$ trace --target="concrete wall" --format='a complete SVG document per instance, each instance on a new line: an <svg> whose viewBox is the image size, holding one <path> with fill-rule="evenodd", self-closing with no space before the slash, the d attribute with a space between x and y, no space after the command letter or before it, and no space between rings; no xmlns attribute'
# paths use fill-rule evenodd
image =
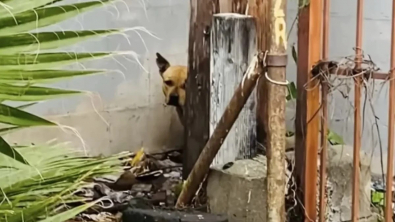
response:
<svg viewBox="0 0 395 222"><path fill-rule="evenodd" d="M140 38L135 32L131 31L126 32L128 36L119 35L91 40L63 50L92 51L133 51L140 55L139 60L148 72L146 72L134 61L132 56L117 56L112 59L104 59L99 61L87 62L82 65L88 68L118 69L118 73L77 78L53 84L58 87L96 92L96 96L83 96L53 100L33 106L27 110L36 114L43 115L61 124L73 127L79 132L84 142L73 132L66 128L45 128L24 130L7 136L8 141L21 143L28 142L44 142L56 138L60 141L70 141L77 147L84 147L94 154L106 154L129 150L135 150L143 146L152 151L156 151L165 148L172 148L179 143L182 129L175 111L170 107L163 107L164 98L161 88L161 78L158 73L155 61L155 52L159 52L175 64L186 64L189 18L189 0L124 0L113 5L89 12L75 18L44 29L51 30L127 28L143 26L160 38L160 40L140 32L144 42ZM81 0L75 0L62 3L81 2Z"/></svg>

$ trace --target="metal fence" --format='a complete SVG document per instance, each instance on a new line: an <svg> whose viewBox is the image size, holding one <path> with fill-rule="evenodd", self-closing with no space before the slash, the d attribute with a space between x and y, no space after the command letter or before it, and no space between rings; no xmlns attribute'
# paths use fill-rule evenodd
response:
<svg viewBox="0 0 395 222"><path fill-rule="evenodd" d="M305 7L300 9L299 16L298 51L298 89L310 81L315 82L320 80L312 75L311 67L315 64L321 71L326 70L331 75L347 75L353 78L355 83L355 94L353 159L352 210L352 221L357 221L359 213L359 188L361 133L361 93L364 82L362 78L371 78L381 80L389 81L388 143L385 206L385 221L392 221L392 194L394 141L395 113L395 39L395 0L392 4L392 16L391 57L390 70L386 72L378 72L362 67L363 60L362 55L362 39L364 0L358 0L357 7L356 39L355 50L355 66L351 68L340 68L328 61L328 36L330 23L329 14L330 0L313 0ZM300 185L304 207L305 221L317 221L317 201L315 197L319 193L319 221L325 221L325 208L326 168L327 142L326 133L322 133L319 141L319 127L322 132L326 132L328 115L327 108L328 82L321 81L321 87L306 93L298 102L296 125L296 179ZM317 166L318 143L321 143L320 162L320 171ZM317 178L321 178L319 190L316 190ZM321 115L316 115L318 109Z"/></svg>

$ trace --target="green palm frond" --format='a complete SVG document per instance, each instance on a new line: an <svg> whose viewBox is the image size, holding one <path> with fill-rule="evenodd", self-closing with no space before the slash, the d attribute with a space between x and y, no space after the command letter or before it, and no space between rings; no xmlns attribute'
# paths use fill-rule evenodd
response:
<svg viewBox="0 0 395 222"><path fill-rule="evenodd" d="M18 222L27 221L64 221L71 218L82 211L94 205L95 201L90 202L74 208L60 212L56 210L61 202L62 204L81 201L81 200L73 194L78 188L87 184L86 180L94 177L122 171L122 162L119 158L125 158L129 155L125 153L102 158L87 157L80 151L73 150L61 145L49 146L33 146L21 148L15 147L22 155L28 157L26 161L29 162L29 165L23 164L15 160L5 156L0 156L0 163L7 163L7 167L0 168L0 185L1 189L0 198L5 200L0 206L0 221Z"/></svg>
<svg viewBox="0 0 395 222"><path fill-rule="evenodd" d="M2 103L6 101L33 102L75 95L80 95L80 91L37 86L34 84L41 83L47 83L75 77L106 73L106 70L75 70L63 69L64 66L89 60L96 60L120 54L119 52L88 52L80 53L55 51L62 47L69 46L96 37L101 37L121 33L126 30L114 29L90 30L57 30L53 32L37 32L38 28L49 26L74 17L91 10L113 2L112 0L93 0L85 2L72 4L55 5L53 4L62 0L2 0L0 6L0 122L10 125L0 130L1 135L23 128L35 126L52 125L57 125L28 112L24 111L17 107L12 107ZM10 147L4 142L4 147L0 147L0 153L14 158L25 163L16 150L9 152ZM137 27L135 31L147 31ZM44 50L53 50L50 53Z"/></svg>
<svg viewBox="0 0 395 222"><path fill-rule="evenodd" d="M121 154L103 158L87 157L79 151L71 150L59 145L31 146L11 146L2 138L5 134L29 127L42 126L58 126L53 122L31 113L25 110L40 101L81 94L81 91L66 89L54 88L36 84L50 83L66 79L84 76L102 74L108 70L67 69L63 67L85 61L96 60L122 54L126 52L85 52L81 53L60 51L62 47L69 46L89 39L122 33L129 30L113 29L85 30L56 30L52 32L39 32L38 29L64 21L91 10L112 3L112 0L90 0L80 3L73 4L53 5L63 0L0 0L0 124L0 183L0 221L17 222L41 221L62 222L67 220L95 204L75 196L74 193L78 187L86 185L85 181L94 177L112 173L121 170L121 157L126 158L128 154ZM81 206L61 209L65 203L87 202ZM18 106L13 106L3 103L12 101L27 102ZM142 31L152 35L143 28L132 28L131 31Z"/></svg>

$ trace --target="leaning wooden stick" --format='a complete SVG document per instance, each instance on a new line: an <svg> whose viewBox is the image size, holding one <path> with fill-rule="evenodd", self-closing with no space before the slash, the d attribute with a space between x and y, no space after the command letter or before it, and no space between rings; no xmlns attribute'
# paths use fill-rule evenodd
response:
<svg viewBox="0 0 395 222"><path fill-rule="evenodd" d="M225 110L212 135L209 139L202 151L199 157L187 179L184 183L181 193L177 201L176 208L183 208L191 201L199 186L208 172L210 165L215 157L231 128L252 92L260 75L263 73L263 63L265 55L262 53L258 53L252 60L242 80Z"/></svg>

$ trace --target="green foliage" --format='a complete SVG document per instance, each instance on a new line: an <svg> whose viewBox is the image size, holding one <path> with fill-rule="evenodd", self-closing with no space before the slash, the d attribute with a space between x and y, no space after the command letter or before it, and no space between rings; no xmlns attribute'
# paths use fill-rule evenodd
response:
<svg viewBox="0 0 395 222"><path fill-rule="evenodd" d="M23 128L39 126L56 126L55 123L23 110L41 101L82 94L80 91L39 86L34 85L53 82L75 77L105 73L105 70L76 70L62 69L63 66L87 60L95 60L115 55L118 53L100 52L90 53L61 52L58 48L72 45L91 38L119 33L123 31L115 29L105 30L98 30L37 32L38 28L49 26L74 17L80 14L112 2L112 0L90 0L80 3L56 6L53 4L63 0L5 0L0 2L0 124L0 188L0 221L16 222L41 221L61 222L70 219L96 202L88 202L84 205L77 207L65 209L63 204L68 203L86 201L73 195L78 188L85 185L87 179L120 170L121 162L118 158L126 156L122 154L104 158L95 158L87 157L81 153L61 146L48 145L40 146L12 146L4 140L3 135ZM11 106L5 103L10 101L27 102L18 106Z"/></svg>
<svg viewBox="0 0 395 222"><path fill-rule="evenodd" d="M118 29L102 30L65 31L41 32L34 31L40 28L55 24L111 2L111 0L92 1L67 5L56 6L52 4L61 0L8 0L1 2L0 14L0 123L5 124L0 130L1 135L23 128L37 126L56 126L56 124L43 118L22 110L34 104L30 103L19 107L12 107L3 103L8 101L35 102L67 96L80 95L80 91L37 86L34 84L53 82L69 78L104 73L105 70L68 70L61 67L86 60L95 60L113 55L117 53L101 52L89 53L47 52L43 50L56 49L77 43L94 37L114 34L123 31ZM23 157L3 139L0 143L0 153L11 157L23 163L27 163Z"/></svg>
<svg viewBox="0 0 395 222"><path fill-rule="evenodd" d="M21 163L4 155L0 156L0 163L6 166L0 166L0 185L1 189L0 198L4 201L0 205L0 221L16 222L29 221L41 221L62 222L73 217L77 214L96 203L94 202L88 202L80 206L67 210L63 205L64 203L83 202L87 201L72 195L79 188L87 185L86 179L102 175L121 171L121 163L120 158L126 158L128 154L119 154L104 158L99 158L87 157L81 152L69 149L63 145L34 146L13 148L26 158L29 165Z"/></svg>

